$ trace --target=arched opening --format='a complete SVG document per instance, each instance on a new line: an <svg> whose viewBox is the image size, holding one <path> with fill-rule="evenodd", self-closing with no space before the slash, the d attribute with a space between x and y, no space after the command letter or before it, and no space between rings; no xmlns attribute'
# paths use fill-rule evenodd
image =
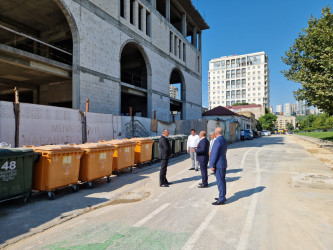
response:
<svg viewBox="0 0 333 250"><path fill-rule="evenodd" d="M121 91L121 111L122 115L130 115L130 110L132 110L132 115L146 117L148 116L147 109L147 90L148 82L147 63L144 54L143 50L134 42L130 42L125 45L122 50L120 64L121 62L121 80L122 84Z"/></svg>
<svg viewBox="0 0 333 250"><path fill-rule="evenodd" d="M72 80L73 40L71 30L67 20L62 10L56 2L52 0L28 0L24 1L18 0L0 0L0 100L9 101L14 102L14 87L19 88L19 92L20 102L40 104L65 107L72 107Z"/></svg>
<svg viewBox="0 0 333 250"><path fill-rule="evenodd" d="M172 118L172 120L179 120L184 119L184 118L183 105L184 107L183 101L185 101L185 85L184 78L180 70L175 68L172 72L170 78L170 114Z"/></svg>

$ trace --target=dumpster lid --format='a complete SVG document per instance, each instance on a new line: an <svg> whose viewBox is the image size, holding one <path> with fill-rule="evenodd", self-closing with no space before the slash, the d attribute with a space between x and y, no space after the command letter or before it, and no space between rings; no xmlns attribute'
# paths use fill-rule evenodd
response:
<svg viewBox="0 0 333 250"><path fill-rule="evenodd" d="M74 151L81 150L81 148L76 145L46 145L45 146L33 147L35 146L30 147L35 151Z"/></svg>
<svg viewBox="0 0 333 250"><path fill-rule="evenodd" d="M113 149L114 147L113 145L105 143L88 143L84 144L76 145L82 149Z"/></svg>
<svg viewBox="0 0 333 250"><path fill-rule="evenodd" d="M116 140L118 139L114 140L108 141L105 143L110 144L116 146L125 146L136 145L136 142L131 140Z"/></svg>
<svg viewBox="0 0 333 250"><path fill-rule="evenodd" d="M130 139L130 140L141 143L153 143L154 141L152 139L148 138L134 138Z"/></svg>
<svg viewBox="0 0 333 250"><path fill-rule="evenodd" d="M0 148L0 156L9 155L15 155L25 153L32 153L33 151L33 149L29 148Z"/></svg>

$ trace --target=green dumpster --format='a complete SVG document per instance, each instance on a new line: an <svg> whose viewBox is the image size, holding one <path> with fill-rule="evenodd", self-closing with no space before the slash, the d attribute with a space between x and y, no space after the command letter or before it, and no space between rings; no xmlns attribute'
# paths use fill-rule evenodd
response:
<svg viewBox="0 0 333 250"><path fill-rule="evenodd" d="M186 153L187 151L187 144L188 136L186 135L178 135L182 138L181 141L181 151L182 153Z"/></svg>
<svg viewBox="0 0 333 250"><path fill-rule="evenodd" d="M151 138L154 142L152 148L152 161L155 161L159 159L159 138L161 138L157 136L155 137L149 137L150 140Z"/></svg>
<svg viewBox="0 0 333 250"><path fill-rule="evenodd" d="M172 154L177 155L181 153L181 139L183 139L179 136L176 135L169 137L172 138Z"/></svg>
<svg viewBox="0 0 333 250"><path fill-rule="evenodd" d="M28 148L0 148L0 201L4 201L18 197L23 196L25 197L24 201L27 202L32 188L32 182L33 164L39 155L39 154Z"/></svg>

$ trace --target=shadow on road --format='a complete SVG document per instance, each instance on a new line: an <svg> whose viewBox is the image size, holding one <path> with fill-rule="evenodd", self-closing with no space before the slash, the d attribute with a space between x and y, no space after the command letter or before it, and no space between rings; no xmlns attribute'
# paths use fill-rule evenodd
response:
<svg viewBox="0 0 333 250"><path fill-rule="evenodd" d="M228 198L227 204L228 203L232 203L237 201L243 198L249 197L256 193L260 193L267 187L261 186L258 187L241 191L235 193L232 197Z"/></svg>
<svg viewBox="0 0 333 250"><path fill-rule="evenodd" d="M244 170L242 169L228 169L230 170L226 170L226 174L235 173L241 172Z"/></svg>

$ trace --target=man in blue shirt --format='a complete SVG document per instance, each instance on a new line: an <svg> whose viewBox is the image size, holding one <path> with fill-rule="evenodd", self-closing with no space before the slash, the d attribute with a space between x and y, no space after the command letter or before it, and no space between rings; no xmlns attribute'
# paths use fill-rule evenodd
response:
<svg viewBox="0 0 333 250"><path fill-rule="evenodd" d="M223 136L222 137L223 132L222 128L219 127L215 129L215 134L216 138L213 145L211 152L210 161L211 166L215 166L215 172L219 193L219 197L216 202L212 203L214 205L224 205L226 201L226 181L225 179L227 164L226 154L227 150L227 142Z"/></svg>

